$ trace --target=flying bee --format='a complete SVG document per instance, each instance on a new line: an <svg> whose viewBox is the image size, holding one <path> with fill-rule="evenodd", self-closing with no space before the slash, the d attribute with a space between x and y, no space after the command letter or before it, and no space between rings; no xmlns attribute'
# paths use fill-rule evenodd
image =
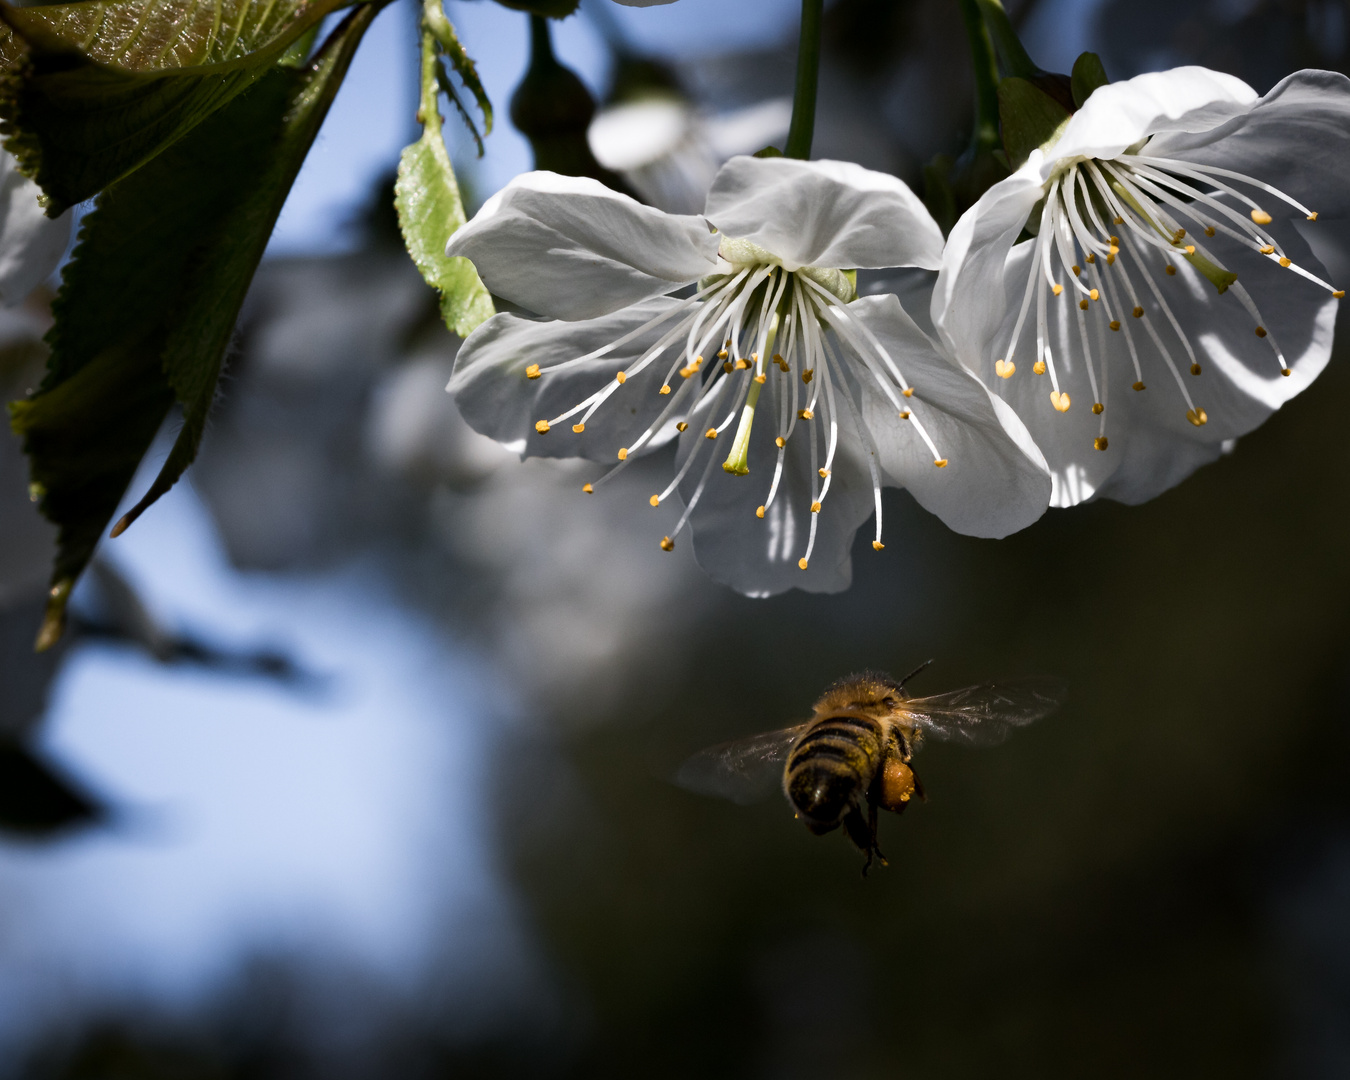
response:
<svg viewBox="0 0 1350 1080"><path fill-rule="evenodd" d="M877 809L902 813L915 795L925 799L924 790L911 764L914 752L926 737L982 747L1002 742L1012 730L1052 713L1065 697L1064 686L1054 679L1036 678L981 684L922 698L910 697L903 688L927 663L900 681L872 670L848 676L829 686L814 705L814 715L808 722L708 748L688 759L675 778L681 787L746 803L767 794L776 778L796 815L814 835L822 835L842 826L846 836L865 855L864 876L874 857L887 864L877 844Z"/></svg>

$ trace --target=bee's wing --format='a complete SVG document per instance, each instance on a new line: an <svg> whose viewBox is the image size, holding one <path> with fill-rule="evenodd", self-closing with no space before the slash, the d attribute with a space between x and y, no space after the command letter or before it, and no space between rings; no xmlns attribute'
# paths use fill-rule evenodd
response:
<svg viewBox="0 0 1350 1080"><path fill-rule="evenodd" d="M725 798L741 804L757 801L771 794L781 782L783 764L791 747L808 726L809 722L800 725L759 734L704 749L688 759L675 774L675 782L680 786L695 793Z"/></svg>
<svg viewBox="0 0 1350 1080"><path fill-rule="evenodd" d="M1030 677L1022 679L980 684L933 696L906 700L901 707L908 715L908 721L920 735L974 746L993 745L1005 739L1014 728L1023 726L1052 713L1067 697L1067 688L1060 680L1044 677Z"/></svg>

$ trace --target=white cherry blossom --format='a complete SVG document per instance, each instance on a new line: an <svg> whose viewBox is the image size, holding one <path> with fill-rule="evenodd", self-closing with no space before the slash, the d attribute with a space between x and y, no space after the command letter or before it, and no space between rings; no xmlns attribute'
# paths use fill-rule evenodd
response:
<svg viewBox="0 0 1350 1080"><path fill-rule="evenodd" d="M942 245L940 231L912 192L897 179L847 163L737 157L720 169L707 199L706 217L666 214L586 180L536 172L517 178L451 239L447 252L471 258L491 291L543 318L503 312L489 320L462 347L449 388L470 425L529 456L583 457L614 466L584 489L593 493L634 458L679 438L674 477L649 499L655 507L679 494L684 512L661 545L669 551L688 524L698 560L715 579L755 596L796 588L837 592L851 581L850 547L858 526L876 513L875 549L882 549L881 487L902 486L955 530L998 537L1030 524L1045 510L1051 486L1045 464L1020 421L975 378L949 361L892 296L856 297L852 270L896 266L938 267Z"/></svg>
<svg viewBox="0 0 1350 1080"><path fill-rule="evenodd" d="M1203 68L1185 67L1097 88L1048 145L988 192L962 217L950 236L933 301L933 322L960 363L992 384L1027 424L1054 473L1053 505L1068 506L1098 494L1136 504L1176 484L1309 385L1329 359L1339 289L1335 288L1299 233L1344 203L1344 173L1350 161L1350 79L1328 72L1300 71L1261 97L1239 79Z"/></svg>

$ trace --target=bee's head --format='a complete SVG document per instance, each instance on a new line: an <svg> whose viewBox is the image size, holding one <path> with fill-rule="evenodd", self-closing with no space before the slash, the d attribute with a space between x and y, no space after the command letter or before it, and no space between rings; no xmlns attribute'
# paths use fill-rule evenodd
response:
<svg viewBox="0 0 1350 1080"><path fill-rule="evenodd" d="M857 793L857 780L846 771L816 768L794 770L787 788L787 795L799 818L813 834L819 835L836 829L852 805Z"/></svg>
<svg viewBox="0 0 1350 1080"><path fill-rule="evenodd" d="M842 678L829 686L817 702L815 708L817 716L843 712L878 717L889 715L907 696L899 682L881 673L868 671Z"/></svg>

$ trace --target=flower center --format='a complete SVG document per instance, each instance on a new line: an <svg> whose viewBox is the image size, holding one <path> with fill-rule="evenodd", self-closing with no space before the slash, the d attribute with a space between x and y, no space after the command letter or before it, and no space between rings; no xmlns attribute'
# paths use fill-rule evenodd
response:
<svg viewBox="0 0 1350 1080"><path fill-rule="evenodd" d="M1220 234L1341 298L1345 294L1291 260L1266 228L1274 219L1247 191L1263 193L1290 205L1311 221L1318 215L1275 187L1231 170L1149 155L1145 143L1113 159L1074 158L1058 164L1047 183L1039 215L1027 223L1036 233L1029 277L1006 355L995 362L995 375L1007 379L1015 372L1014 354L1034 297L1036 305L1036 374L1050 373L1052 407L1063 413L1071 406L1069 395L1061 391L1047 323L1048 296L1061 297L1066 281L1077 295L1077 325L1096 414L1101 418L1095 449L1106 450L1106 329L1123 333L1135 373L1134 391L1146 390L1132 320L1140 323L1167 365L1186 408L1186 418L1198 428L1209 420L1192 398L1181 368L1198 377L1202 370L1193 345L1166 298L1156 276L1175 277L1179 260L1184 260L1221 294L1231 293L1252 320L1255 335L1267 341L1283 376L1292 371L1250 294L1203 242ZM1164 325L1141 302L1136 275L1151 296ZM1096 357L1088 335L1089 312L1096 308Z"/></svg>
<svg viewBox="0 0 1350 1080"><path fill-rule="evenodd" d="M799 568L806 570L815 544L818 518L829 494L839 442L840 418L858 433L866 449L877 519L874 549L881 550L881 481L877 449L861 418L852 383L876 385L929 448L938 467L948 464L913 411L913 390L884 346L848 306L856 297L854 272L804 266L789 269L781 260L749 241L724 238L718 251L727 269L700 281L693 295L599 350L545 369L533 364L525 372L531 380L599 358L665 324L670 324L640 358L611 382L559 416L535 424L540 433L577 416L571 430L580 434L593 415L632 378L664 359L670 364L658 393L669 398L657 417L630 446L617 450L618 464L584 491L592 492L625 466L635 453L659 437L692 428L701 435L667 487L648 501L655 507L667 499L696 467L702 470L675 529L660 544L669 551L704 493L719 456L714 444L740 417L722 471L738 477L750 474L750 440L763 389L774 378L776 411L776 462L765 499L755 512L760 520L773 513L782 483L790 438L805 437L810 449L811 524ZM782 558L794 544L789 516L773 514Z"/></svg>

